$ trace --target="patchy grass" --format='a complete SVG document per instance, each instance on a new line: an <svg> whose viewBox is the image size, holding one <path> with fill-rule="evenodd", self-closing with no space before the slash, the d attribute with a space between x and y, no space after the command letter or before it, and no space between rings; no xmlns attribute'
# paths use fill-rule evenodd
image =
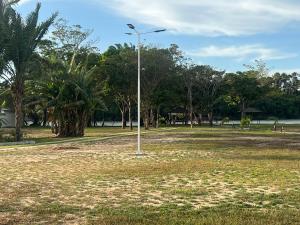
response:
<svg viewBox="0 0 300 225"><path fill-rule="evenodd" d="M277 134L267 129L244 131L228 128L199 128L191 129L182 127L174 130L161 129L143 134L143 149L147 154L137 159L134 154L136 138L132 136L120 137L87 143L70 143L47 146L9 149L0 149L0 224L173 224L300 224L300 135L296 133ZM87 137L105 137L127 131L111 128L88 129ZM38 138L49 138L46 130L27 130Z"/></svg>
<svg viewBox="0 0 300 225"><path fill-rule="evenodd" d="M75 141L79 139L89 139L105 137L118 134L126 134L131 132L131 131L127 129L115 128L106 127L101 129L97 128L87 128L85 137L81 138L64 138L56 137L56 135L51 132L51 129L47 128L26 128L22 129L23 135L23 139L26 140L32 140L39 144L57 142L70 142L73 140ZM5 133L9 134L14 133L14 129L10 128L0 128L1 132L5 134ZM12 138L11 141L15 141Z"/></svg>

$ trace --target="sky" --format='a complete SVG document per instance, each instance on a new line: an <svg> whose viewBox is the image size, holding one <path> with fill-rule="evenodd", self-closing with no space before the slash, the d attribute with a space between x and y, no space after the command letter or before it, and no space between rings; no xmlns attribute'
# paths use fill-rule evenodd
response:
<svg viewBox="0 0 300 225"><path fill-rule="evenodd" d="M102 53L111 45L119 43L136 43L136 37L125 35L129 30L126 24L133 23L139 31L152 31L158 29L168 29L163 33L148 34L143 37L143 43L165 48L173 44L177 44L187 57L191 58L194 63L211 65L215 68L232 72L245 69L244 64L253 64L254 60L260 59L266 62L271 72L300 72L300 0L294 0L162 0L39 0L42 4L41 15L41 21L49 16L54 12L59 11L59 17L66 19L71 24L79 24L85 28L93 30L93 38L98 40L97 44ZM37 0L21 0L17 8L21 14L26 15L35 7Z"/></svg>

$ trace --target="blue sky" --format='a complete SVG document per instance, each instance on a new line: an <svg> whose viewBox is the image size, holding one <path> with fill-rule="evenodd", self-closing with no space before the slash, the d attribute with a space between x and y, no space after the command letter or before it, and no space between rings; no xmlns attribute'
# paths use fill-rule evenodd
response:
<svg viewBox="0 0 300 225"><path fill-rule="evenodd" d="M196 63L203 64L209 64L217 68L229 71L244 70L243 64L250 64L256 59L261 59L266 62L271 71L290 72L295 71L300 73L300 0L174 0L53 0L40 0L42 4L41 17L43 19L50 16L52 12L58 11L60 17L68 20L70 24L79 24L86 28L94 30L93 38L99 40L98 47L104 52L108 46L118 43L130 42L135 44L136 40L133 36L127 36L123 33L128 32L127 23L133 23L140 31L149 31L160 28L166 28L168 32L144 36L143 42L161 47L167 47L173 43L178 44L182 51ZM22 0L17 9L24 15L33 9L37 0Z"/></svg>

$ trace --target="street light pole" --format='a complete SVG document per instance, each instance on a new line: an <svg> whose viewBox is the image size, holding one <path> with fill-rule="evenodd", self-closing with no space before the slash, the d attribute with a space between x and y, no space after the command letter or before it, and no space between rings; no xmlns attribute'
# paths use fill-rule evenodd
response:
<svg viewBox="0 0 300 225"><path fill-rule="evenodd" d="M138 140L137 153L136 153L138 156L142 154L141 149L141 125L140 127L141 121L141 89L140 85L141 75L141 60L140 62L141 54L141 37L140 33L137 33L138 39Z"/></svg>
<svg viewBox="0 0 300 225"><path fill-rule="evenodd" d="M138 143L136 155L139 156L143 155L141 148L141 107L141 83L140 85L141 79L141 35L152 33L157 33L166 31L166 29L157 30L148 32L141 33L136 30L135 26L131 24L127 24L127 25L130 29L134 30L138 38L138 139L137 141ZM132 35L134 33L125 33L128 35Z"/></svg>

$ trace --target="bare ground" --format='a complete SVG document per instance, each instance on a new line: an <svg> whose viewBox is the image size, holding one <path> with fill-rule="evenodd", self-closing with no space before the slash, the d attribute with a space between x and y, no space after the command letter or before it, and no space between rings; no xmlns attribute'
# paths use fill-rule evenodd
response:
<svg viewBox="0 0 300 225"><path fill-rule="evenodd" d="M230 135L226 132L213 135L196 129L192 131L186 130L162 131L158 133L149 133L143 137L143 149L147 154L139 159L134 155L136 138L132 137L122 137L86 144L76 144L54 145L49 147L0 150L0 224L30 224L34 223L43 224L85 224L91 222L91 218L101 218L101 213L91 216L91 212L101 208L107 208L112 211L132 207L143 207L160 211L165 208L186 208L190 211L201 211L209 209L219 208L223 206L245 208L263 212L267 210L294 210L298 215L300 208L300 154L298 137L286 135L278 136L267 133L265 138L258 134L248 133Z"/></svg>

